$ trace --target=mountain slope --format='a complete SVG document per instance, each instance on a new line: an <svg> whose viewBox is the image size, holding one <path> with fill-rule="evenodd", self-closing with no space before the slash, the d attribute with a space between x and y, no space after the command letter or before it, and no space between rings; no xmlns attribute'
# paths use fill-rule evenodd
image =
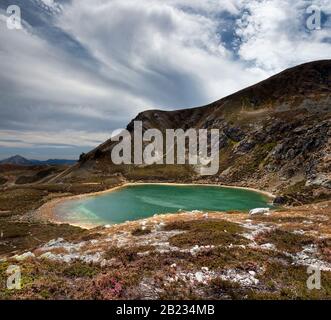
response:
<svg viewBox="0 0 331 320"><path fill-rule="evenodd" d="M298 203L329 197L331 184L331 149L330 145L331 133L331 59L304 64L287 70L266 80L206 106L197 108L171 111L150 110L139 114L134 120L142 120L144 129L155 128L162 130L173 128L197 128L220 129L222 133L220 140L220 170L218 175L200 178L191 166L113 166L110 157L110 151L115 144L109 140L81 158L79 163L65 174L68 179L79 176L83 179L94 177L107 177L119 172L129 179L152 179L211 182L256 187L268 190L283 195L282 201ZM133 121L126 127L132 132Z"/></svg>

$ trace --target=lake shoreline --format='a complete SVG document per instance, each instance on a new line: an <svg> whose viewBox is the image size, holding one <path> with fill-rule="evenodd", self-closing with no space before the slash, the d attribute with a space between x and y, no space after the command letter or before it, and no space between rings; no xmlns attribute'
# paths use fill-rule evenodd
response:
<svg viewBox="0 0 331 320"><path fill-rule="evenodd" d="M55 208L61 204L68 201L75 200L96 196L113 192L130 186L145 185L157 185L180 186L184 186L215 187L235 189L242 190L246 190L258 193L267 196L271 201L276 196L269 192L248 187L233 186L225 185L214 184L194 183L186 183L148 182L127 182L120 185L106 190L84 194L62 197L54 199L46 203L36 210L34 216L38 219L50 222L56 224L67 224L89 230L99 226L94 224L78 223L72 223L61 221L57 218L55 212Z"/></svg>

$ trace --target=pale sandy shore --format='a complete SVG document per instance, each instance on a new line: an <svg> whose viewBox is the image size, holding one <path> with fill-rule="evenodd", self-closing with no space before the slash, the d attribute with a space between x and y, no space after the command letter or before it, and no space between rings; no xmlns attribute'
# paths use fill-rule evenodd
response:
<svg viewBox="0 0 331 320"><path fill-rule="evenodd" d="M37 209L34 216L38 219L46 220L53 223L58 224L69 223L60 220L56 217L55 212L55 208L61 204L68 201L81 199L109 193L129 186L144 185L158 185L181 186L206 186L204 187L212 186L216 187L238 189L251 191L262 194L266 196L272 200L276 196L269 192L247 187L232 186L215 184L189 183L190 184L178 183L156 183L132 182L128 182L116 187L102 191L84 194L79 195L62 197L54 199L46 203L38 209ZM86 229L90 229L98 226L94 224L80 223L70 223L68 224Z"/></svg>

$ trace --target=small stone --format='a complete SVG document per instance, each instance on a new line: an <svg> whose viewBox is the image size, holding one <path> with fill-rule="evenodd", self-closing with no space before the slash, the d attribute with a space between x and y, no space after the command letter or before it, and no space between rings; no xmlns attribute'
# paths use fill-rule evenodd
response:
<svg viewBox="0 0 331 320"><path fill-rule="evenodd" d="M38 258L41 259L56 260L57 260L57 256L54 254L50 252L45 252L45 253L39 256Z"/></svg>
<svg viewBox="0 0 331 320"><path fill-rule="evenodd" d="M201 272L196 272L195 275L195 277L198 282L203 282L203 273Z"/></svg>
<svg viewBox="0 0 331 320"><path fill-rule="evenodd" d="M150 251L146 251L144 252L139 252L136 254L140 257L148 256L150 253Z"/></svg>
<svg viewBox="0 0 331 320"><path fill-rule="evenodd" d="M167 225L163 222L161 222L158 224L158 228L161 229Z"/></svg>
<svg viewBox="0 0 331 320"><path fill-rule="evenodd" d="M270 243L265 243L267 244L263 244L260 246L262 249L271 250L276 250L276 249L275 245Z"/></svg>
<svg viewBox="0 0 331 320"><path fill-rule="evenodd" d="M45 246L46 247L52 247L57 246L65 241L64 240L63 238L57 238L59 239L54 239L49 241Z"/></svg>
<svg viewBox="0 0 331 320"><path fill-rule="evenodd" d="M32 252L28 251L30 252L23 253L22 255L15 255L14 258L15 259L18 261L23 261L30 258L35 258L35 256Z"/></svg>
<svg viewBox="0 0 331 320"><path fill-rule="evenodd" d="M270 212L270 208L256 208L249 211L250 216L251 215L264 215L269 213Z"/></svg>
<svg viewBox="0 0 331 320"><path fill-rule="evenodd" d="M300 229L301 230L295 230L294 229L293 234L301 235L304 235L306 233L304 231Z"/></svg>

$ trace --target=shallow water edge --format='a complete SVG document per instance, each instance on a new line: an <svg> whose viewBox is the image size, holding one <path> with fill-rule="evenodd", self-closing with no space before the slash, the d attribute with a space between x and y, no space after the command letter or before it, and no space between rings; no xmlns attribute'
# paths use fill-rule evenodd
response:
<svg viewBox="0 0 331 320"><path fill-rule="evenodd" d="M64 221L56 215L56 208L61 205L68 201L79 200L109 193L131 186L144 186L142 185L150 186L154 185L175 186L187 186L210 187L216 187L234 189L251 191L267 197L271 201L276 197L272 193L254 188L246 187L234 186L215 184L191 183L178 183L146 182L127 182L119 186L108 189L103 191L64 197L54 199L48 202L36 210L35 218L57 224L68 224L85 229L91 229L100 226L94 223L78 222L80 223ZM176 213L171 213L172 215L176 215ZM218 212L222 212L221 210Z"/></svg>

